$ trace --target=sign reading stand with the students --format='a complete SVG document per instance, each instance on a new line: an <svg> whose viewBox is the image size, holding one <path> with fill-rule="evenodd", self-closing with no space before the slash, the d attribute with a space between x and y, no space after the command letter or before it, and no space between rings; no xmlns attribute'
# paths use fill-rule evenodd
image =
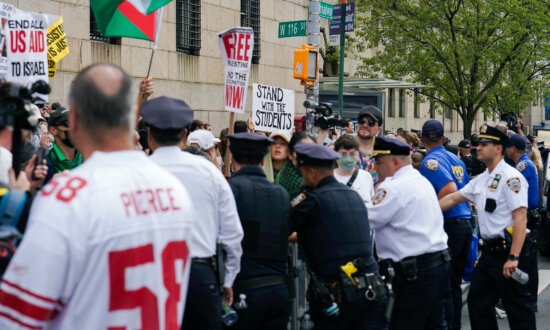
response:
<svg viewBox="0 0 550 330"><path fill-rule="evenodd" d="M256 130L271 132L280 130L291 131L294 125L294 104L295 92L291 90L270 86L258 84L253 84L253 120Z"/></svg>

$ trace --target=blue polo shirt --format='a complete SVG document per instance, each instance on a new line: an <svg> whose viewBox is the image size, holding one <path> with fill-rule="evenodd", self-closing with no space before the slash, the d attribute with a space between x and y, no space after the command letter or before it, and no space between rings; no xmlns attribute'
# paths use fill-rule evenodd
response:
<svg viewBox="0 0 550 330"><path fill-rule="evenodd" d="M523 154L515 165L515 168L524 176L527 181L529 185L528 190L528 209L530 210L534 209L538 207L538 195L539 191L538 186L539 186L537 172L536 168L533 162L528 158L527 154Z"/></svg>
<svg viewBox="0 0 550 330"><path fill-rule="evenodd" d="M445 150L444 146L440 146L429 151L423 161L419 169L421 174L429 180L438 194L445 185L452 181L456 184L458 190L464 187L469 181L469 177L464 162L455 155ZM468 203L461 203L454 207L443 213L445 219L471 219L471 212Z"/></svg>

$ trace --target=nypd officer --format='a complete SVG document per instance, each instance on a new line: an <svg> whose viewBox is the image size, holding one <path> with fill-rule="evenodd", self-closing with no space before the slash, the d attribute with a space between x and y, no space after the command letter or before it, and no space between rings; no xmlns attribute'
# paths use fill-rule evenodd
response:
<svg viewBox="0 0 550 330"><path fill-rule="evenodd" d="M540 215L538 210L539 194L539 183L536 168L534 164L529 158L526 152L527 144L528 140L523 136L519 134L515 134L509 137L510 141L506 150L507 155L514 163L516 168L525 178L528 183L528 201L527 228L531 231L526 235L525 252L526 256L524 265L522 269L529 274L529 281L527 285L531 296L531 300L536 311L536 306L538 294L538 269L536 243L536 238Z"/></svg>
<svg viewBox="0 0 550 330"><path fill-rule="evenodd" d="M183 151L179 148L184 137L184 128L193 121L193 112L184 101L165 97L159 97L145 102L141 109L141 115L148 128L148 143L153 153L151 160L177 177L189 192L193 203L197 208L199 216L194 223L189 247L192 257L188 294L182 329L221 329L221 313L220 286L223 287L223 298L228 304L232 303L233 296L232 291L233 282L240 268L241 244L243 233L231 189L221 173L212 163L201 157ZM216 278L214 258L217 242L220 242L227 255L225 263L225 279Z"/></svg>
<svg viewBox="0 0 550 330"><path fill-rule="evenodd" d="M462 295L461 284L467 257L469 252L472 238L471 213L468 203L462 203L443 213L444 221L444 229L448 236L448 245L451 256L450 285L451 296L447 302L446 317L449 329L461 329ZM469 181L469 176L464 162L455 155L445 150L443 146L444 138L444 130L442 124L436 120L429 120L424 123L422 130L422 140L428 152L418 171L429 180L436 192L439 199L464 187Z"/></svg>
<svg viewBox="0 0 550 330"><path fill-rule="evenodd" d="M384 329L388 326L382 321L382 316L385 299L378 273L378 267L372 254L372 245L366 207L364 202L358 193L336 180L333 175L334 161L340 157L338 153L320 145L299 143L295 147L299 169L308 191L297 196L292 202L291 227L297 232L299 245L311 278L308 293L311 315L317 329ZM374 283L369 297L366 289L360 285L363 280Z"/></svg>
<svg viewBox="0 0 550 330"><path fill-rule="evenodd" d="M528 184L520 172L505 163L503 157L508 140L507 136L495 128L484 124L480 129L478 152L478 158L486 164L488 169L459 191L448 195L439 201L442 210L447 211L452 207L469 200L477 205L480 232L483 243L481 256L473 272L468 298L468 308L472 329L498 329L494 308L496 303L501 297L511 329L536 329L535 316L531 306L531 300L527 287L510 278L513 273L524 266L525 255L522 250L526 234L526 217L528 202Z"/></svg>
<svg viewBox="0 0 550 330"><path fill-rule="evenodd" d="M445 303L449 295L449 285L450 255L447 248L447 236L443 227L443 216L438 206L436 193L430 182L412 167L410 155L411 147L403 142L389 138L376 138L372 155L375 159L376 168L381 182L374 195L372 205L368 207L370 225L374 232L377 255L381 260L381 273L385 273L387 268L395 270L394 288L396 296L391 329L447 329L445 314Z"/></svg>
<svg viewBox="0 0 550 330"><path fill-rule="evenodd" d="M286 276L288 266L287 257L288 219L290 206L288 194L284 188L268 181L262 169L263 160L273 140L262 135L250 133L237 133L229 136L232 164L235 175L228 180L236 200L239 215L245 234L242 244L243 254L241 261L241 268L234 285L235 297L244 298L249 308L238 310L239 320L231 329L286 329L290 313L290 302Z"/></svg>

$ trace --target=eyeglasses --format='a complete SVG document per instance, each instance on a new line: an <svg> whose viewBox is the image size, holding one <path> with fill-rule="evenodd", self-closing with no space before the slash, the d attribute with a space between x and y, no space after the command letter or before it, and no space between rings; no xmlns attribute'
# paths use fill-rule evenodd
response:
<svg viewBox="0 0 550 330"><path fill-rule="evenodd" d="M366 120L365 118L361 118L357 120L359 125L363 125L363 124L367 123L369 127L374 127L376 123L377 122L373 119Z"/></svg>

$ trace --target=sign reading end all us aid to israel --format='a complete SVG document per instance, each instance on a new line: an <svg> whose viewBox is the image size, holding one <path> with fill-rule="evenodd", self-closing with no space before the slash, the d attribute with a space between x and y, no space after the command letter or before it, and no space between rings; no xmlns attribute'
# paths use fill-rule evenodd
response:
<svg viewBox="0 0 550 330"><path fill-rule="evenodd" d="M291 90L270 86L258 84L253 84L253 120L256 130L270 132L283 130L291 132L294 125L294 106L295 92Z"/></svg>

